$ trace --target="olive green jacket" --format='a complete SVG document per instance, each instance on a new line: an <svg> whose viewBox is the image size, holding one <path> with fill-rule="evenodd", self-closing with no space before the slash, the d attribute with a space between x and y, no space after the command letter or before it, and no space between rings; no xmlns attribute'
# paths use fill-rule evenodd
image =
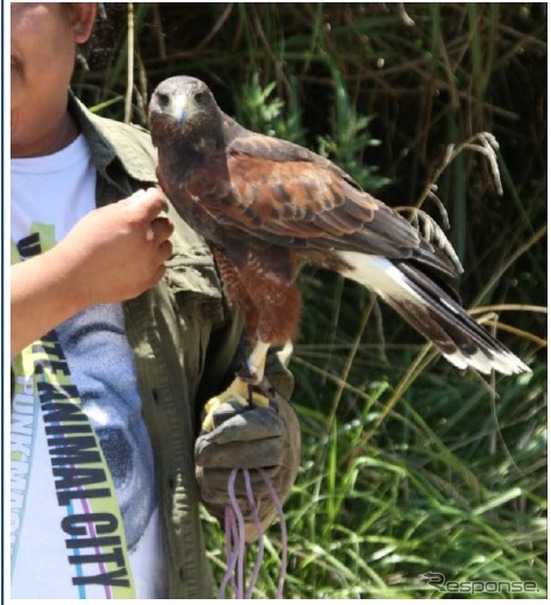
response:
<svg viewBox="0 0 551 605"><path fill-rule="evenodd" d="M169 597L174 598L213 597L212 577L206 555L199 514L199 491L195 476L194 445L198 430L201 407L208 397L220 391L231 379L239 356L243 321L240 315L229 311L225 304L213 259L204 241L169 206L168 214L176 226L172 240L173 252L164 277L156 286L142 295L123 304L128 339L135 353L137 374L145 418L153 443L163 528L169 563ZM95 116L71 95L69 107L88 143L97 169L96 199L99 206L118 201L138 189L158 184L155 173L156 155L148 134L144 129ZM273 357L267 370L272 382L283 396L289 398L293 380L278 358Z"/></svg>

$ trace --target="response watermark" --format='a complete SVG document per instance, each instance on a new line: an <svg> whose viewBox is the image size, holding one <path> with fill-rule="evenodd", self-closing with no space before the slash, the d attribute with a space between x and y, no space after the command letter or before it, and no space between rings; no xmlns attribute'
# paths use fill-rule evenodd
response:
<svg viewBox="0 0 551 605"><path fill-rule="evenodd" d="M505 581L483 580L461 581L447 581L445 575L439 572L430 571L420 576L427 584L442 592L450 593L471 594L504 594L539 593L540 589L535 581Z"/></svg>

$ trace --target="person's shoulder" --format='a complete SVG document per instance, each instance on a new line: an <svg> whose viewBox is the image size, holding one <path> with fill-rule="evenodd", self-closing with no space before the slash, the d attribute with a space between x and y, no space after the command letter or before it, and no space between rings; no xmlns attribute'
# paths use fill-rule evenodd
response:
<svg viewBox="0 0 551 605"><path fill-rule="evenodd" d="M148 149L154 149L149 131L141 125L133 123L125 123L109 118L104 117L96 114L90 113L90 118L92 122L96 124L101 131L107 134L110 139L116 142L121 141L131 141Z"/></svg>
<svg viewBox="0 0 551 605"><path fill-rule="evenodd" d="M128 173L139 180L156 181L155 171L156 159L156 153L149 132L142 126L132 123L125 123L99 115L84 106L76 97L72 96L70 100L70 110L77 121L90 147L95 162L97 166L107 165L117 158L121 161Z"/></svg>
<svg viewBox="0 0 551 605"><path fill-rule="evenodd" d="M140 125L133 123L125 123L109 118L101 116L86 109L88 119L93 126L116 148L134 146L136 145L153 154L154 149L149 131Z"/></svg>

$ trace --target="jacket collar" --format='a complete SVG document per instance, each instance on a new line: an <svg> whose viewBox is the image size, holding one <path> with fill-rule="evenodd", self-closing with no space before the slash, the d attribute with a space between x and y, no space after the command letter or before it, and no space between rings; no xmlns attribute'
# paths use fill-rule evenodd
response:
<svg viewBox="0 0 551 605"><path fill-rule="evenodd" d="M88 109L69 90L69 102L68 107L89 145L94 163L99 171L105 174L109 174L109 167L115 163L120 163L127 174L137 181L154 184L158 183L155 171L155 152L146 130L138 126L121 123L96 115Z"/></svg>

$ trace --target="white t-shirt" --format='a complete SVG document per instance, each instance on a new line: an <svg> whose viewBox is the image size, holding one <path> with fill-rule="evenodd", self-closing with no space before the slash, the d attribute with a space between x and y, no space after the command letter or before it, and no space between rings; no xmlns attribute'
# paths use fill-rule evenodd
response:
<svg viewBox="0 0 551 605"><path fill-rule="evenodd" d="M150 439L143 419L133 355L125 334L122 305L106 304L86 308L22 352L13 361L15 387L12 404L11 449L11 513L12 597L28 598L166 598L167 576ZM49 248L65 236L75 223L95 207L96 171L83 135L67 147L49 156L11 160L11 225L14 262Z"/></svg>

